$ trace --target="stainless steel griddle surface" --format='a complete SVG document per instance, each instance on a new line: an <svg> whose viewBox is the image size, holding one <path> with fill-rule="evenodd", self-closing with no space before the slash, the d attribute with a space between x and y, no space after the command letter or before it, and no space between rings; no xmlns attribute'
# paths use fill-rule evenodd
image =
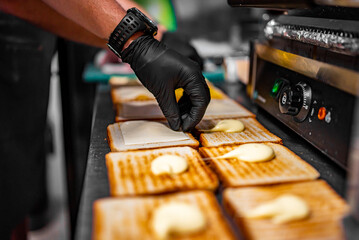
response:
<svg viewBox="0 0 359 240"><path fill-rule="evenodd" d="M115 115L110 96L110 87L107 85L98 85L95 102L92 123L92 130L87 164L79 210L75 238L77 240L87 240L91 239L92 231L92 206L94 201L98 199L110 196L106 165L105 164L105 156L110 150L107 141L107 126L115 121ZM268 114L257 109L246 96L244 87L238 84L230 84L226 83L217 86L224 90L227 94L255 113L258 121L270 131L283 139L283 144L290 149L318 170L321 175L321 179L326 180L342 197L345 193L345 183L346 175L345 171L312 146Z"/></svg>

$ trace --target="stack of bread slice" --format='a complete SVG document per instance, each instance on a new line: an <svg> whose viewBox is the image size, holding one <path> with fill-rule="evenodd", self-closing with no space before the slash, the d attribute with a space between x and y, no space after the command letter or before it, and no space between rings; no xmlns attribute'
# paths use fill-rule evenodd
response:
<svg viewBox="0 0 359 240"><path fill-rule="evenodd" d="M154 222L159 209L169 203L185 203L197 208L202 214L205 224L201 229L184 233L179 230L185 228L180 223L180 212L177 218L166 215L172 224L164 223L159 228L166 231L165 239L236 239L237 235L250 239L327 239L333 235L335 240L343 236L338 222L348 210L347 204L322 180L316 180L320 174L309 164L283 145L282 139L272 133L259 123L252 112L228 97L222 91L210 84L212 100L203 119L191 133L180 133L171 131L153 96L136 81L124 81L112 81L111 97L117 112L115 122L107 127L108 139L111 152L106 155L106 160L111 198L97 200L94 205L94 220L93 239L163 239L163 235L158 235ZM295 194L309 204L310 213L307 218L279 225L266 218L256 219L247 218L246 213L253 208L284 194ZM263 144L273 150L274 156L272 160L256 163L221 157L227 153L249 143ZM186 161L188 168L183 172L174 174L170 171L163 174L155 174L152 164L158 158L169 155L180 157ZM231 120L240 121L244 126L244 130L239 132L210 131L222 120ZM184 90L176 90L177 101L181 96ZM234 220L235 230L227 223ZM224 209L229 215L222 214ZM224 199L222 203L217 199ZM192 219L188 219L188 226Z"/></svg>

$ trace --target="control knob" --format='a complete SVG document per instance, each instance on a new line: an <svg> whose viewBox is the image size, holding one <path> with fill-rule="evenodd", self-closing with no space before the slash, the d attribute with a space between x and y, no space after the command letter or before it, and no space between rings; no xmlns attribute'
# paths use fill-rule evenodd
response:
<svg viewBox="0 0 359 240"><path fill-rule="evenodd" d="M312 93L311 89L309 85L303 82L300 82L294 86L287 85L283 87L279 99L279 109L281 113L293 116L294 120L298 122L303 122L308 115L312 99Z"/></svg>

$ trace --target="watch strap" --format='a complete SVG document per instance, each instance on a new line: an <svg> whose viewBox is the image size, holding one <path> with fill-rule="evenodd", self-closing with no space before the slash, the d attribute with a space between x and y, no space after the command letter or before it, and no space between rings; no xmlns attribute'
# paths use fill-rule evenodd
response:
<svg viewBox="0 0 359 240"><path fill-rule="evenodd" d="M133 13L132 12L128 12L115 29L111 34L107 45L119 58L120 56L123 48L125 44L132 35L137 32L146 30L147 26Z"/></svg>

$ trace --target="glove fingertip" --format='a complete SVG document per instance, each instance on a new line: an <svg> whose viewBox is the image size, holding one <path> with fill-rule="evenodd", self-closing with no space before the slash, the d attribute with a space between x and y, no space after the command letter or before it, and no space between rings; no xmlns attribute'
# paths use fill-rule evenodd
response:
<svg viewBox="0 0 359 240"><path fill-rule="evenodd" d="M188 131L192 130L192 129L196 124L193 120L188 114L184 114L182 117L182 129L184 132L188 132Z"/></svg>
<svg viewBox="0 0 359 240"><path fill-rule="evenodd" d="M181 125L181 121L178 119L167 119L170 127L172 130L176 131L180 130Z"/></svg>

